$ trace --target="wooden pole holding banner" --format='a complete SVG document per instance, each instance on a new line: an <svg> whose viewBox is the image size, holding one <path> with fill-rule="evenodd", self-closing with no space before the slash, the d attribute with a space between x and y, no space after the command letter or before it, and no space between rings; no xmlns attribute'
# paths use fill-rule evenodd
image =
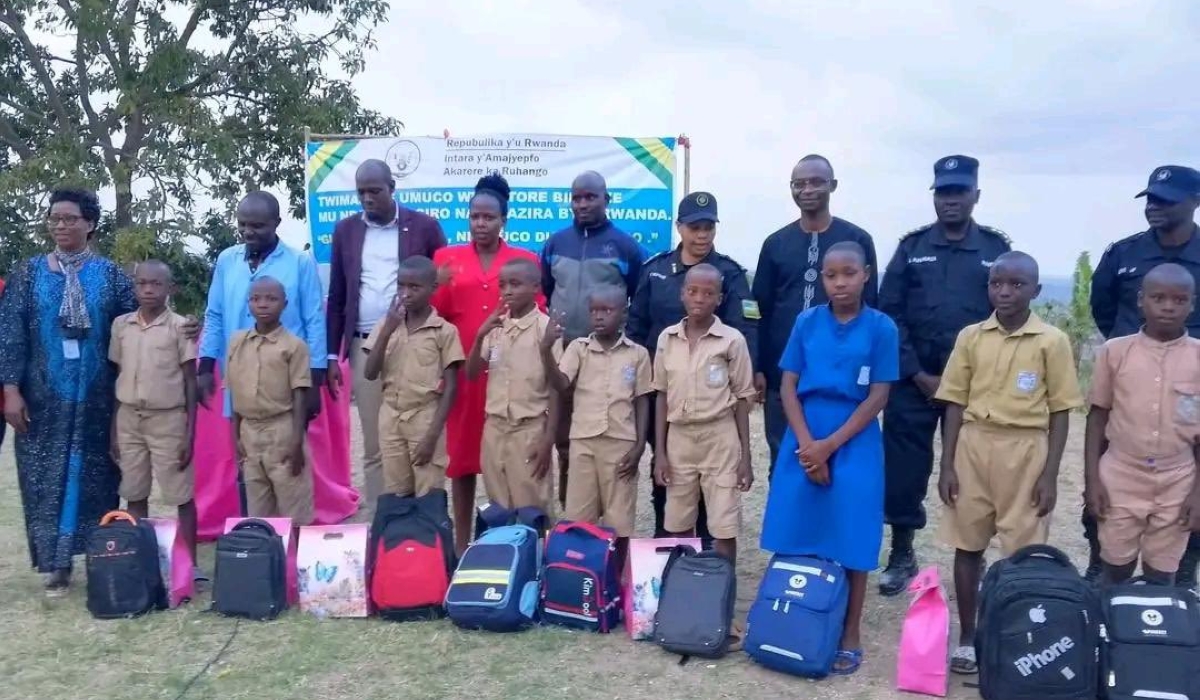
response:
<svg viewBox="0 0 1200 700"><path fill-rule="evenodd" d="M690 193L690 140L685 134L681 134L676 141L684 148L683 161L683 192L684 196Z"/></svg>

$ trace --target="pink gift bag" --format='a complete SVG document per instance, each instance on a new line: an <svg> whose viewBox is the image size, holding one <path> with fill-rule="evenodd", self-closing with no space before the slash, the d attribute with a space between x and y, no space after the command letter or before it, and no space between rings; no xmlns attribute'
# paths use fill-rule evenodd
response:
<svg viewBox="0 0 1200 700"><path fill-rule="evenodd" d="M193 597L193 561L185 539L179 531L178 522L175 518L146 518L145 520L152 525L155 531L158 547L160 569L168 595L169 607L174 608Z"/></svg>
<svg viewBox="0 0 1200 700"><path fill-rule="evenodd" d="M299 533L297 568L300 608L319 617L366 617L368 613L368 600L365 568L368 544L369 527L366 523L338 525L301 527Z"/></svg>
<svg viewBox="0 0 1200 700"><path fill-rule="evenodd" d="M624 584L624 616L626 629L632 640L649 640L653 634L655 617L660 597L663 571L670 551L675 545L689 545L699 552L701 548L700 538L665 538L661 539L631 539L623 578Z"/></svg>
<svg viewBox="0 0 1200 700"><path fill-rule="evenodd" d="M289 606L296 605L299 599L298 595L297 562L297 544L292 537L292 522L290 518L258 518L269 524L282 539L284 548L287 554L286 574L288 593L288 602ZM224 533L229 533L237 523L248 518L226 518L224 528Z"/></svg>
<svg viewBox="0 0 1200 700"><path fill-rule="evenodd" d="M936 565L921 570L908 589L912 597L903 625L897 664L897 689L940 697L946 697L948 690L949 623L949 610Z"/></svg>

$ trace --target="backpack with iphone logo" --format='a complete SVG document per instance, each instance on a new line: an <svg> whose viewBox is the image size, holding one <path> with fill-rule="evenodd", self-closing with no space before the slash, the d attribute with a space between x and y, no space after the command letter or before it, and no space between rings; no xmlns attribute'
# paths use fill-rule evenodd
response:
<svg viewBox="0 0 1200 700"><path fill-rule="evenodd" d="M1099 650L1101 615L1099 597L1093 586L1084 580L1063 552L1047 545L1034 545L1020 549L1009 558L995 563L985 575L981 592L976 641L980 693L984 700L1092 700L1099 695Z"/></svg>

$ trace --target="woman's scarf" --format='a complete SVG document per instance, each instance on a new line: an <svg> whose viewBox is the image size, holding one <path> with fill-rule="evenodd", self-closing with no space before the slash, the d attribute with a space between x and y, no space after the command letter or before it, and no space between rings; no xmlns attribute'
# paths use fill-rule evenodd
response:
<svg viewBox="0 0 1200 700"><path fill-rule="evenodd" d="M90 249L86 248L80 252L68 253L57 249L52 253L65 277L65 286L63 298L59 313L60 322L68 338L83 338L92 325L86 304L84 292L79 277L79 271L92 254Z"/></svg>

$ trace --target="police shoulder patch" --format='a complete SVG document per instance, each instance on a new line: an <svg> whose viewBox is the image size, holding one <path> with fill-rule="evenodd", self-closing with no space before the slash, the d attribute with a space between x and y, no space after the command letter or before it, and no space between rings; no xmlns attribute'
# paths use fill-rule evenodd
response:
<svg viewBox="0 0 1200 700"><path fill-rule="evenodd" d="M991 226L979 225L979 228L982 232L994 235L1000 238L1005 242L1011 244L1011 240L1006 233L999 229Z"/></svg>
<svg viewBox="0 0 1200 700"><path fill-rule="evenodd" d="M761 315L757 301L750 299L746 299L741 302L743 318L750 320L761 320Z"/></svg>
<svg viewBox="0 0 1200 700"><path fill-rule="evenodd" d="M900 237L901 241L914 236L925 232L931 229L935 224L930 223L909 231Z"/></svg>

